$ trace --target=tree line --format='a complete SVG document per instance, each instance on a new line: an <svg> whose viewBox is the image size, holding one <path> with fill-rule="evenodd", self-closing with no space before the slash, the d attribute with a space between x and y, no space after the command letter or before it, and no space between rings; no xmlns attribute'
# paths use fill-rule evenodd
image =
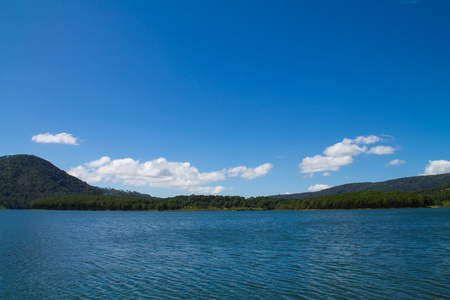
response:
<svg viewBox="0 0 450 300"><path fill-rule="evenodd" d="M31 204L31 209L78 210L110 210L157 211L208 210L297 210L330 209L411 208L438 206L446 206L450 204L450 184L439 188L417 192L379 192L375 191L346 193L335 195L302 199L284 199L265 197L253 197L247 198L236 196L190 195L165 198L154 198L146 199L109 195L73 195L55 196L34 200Z"/></svg>

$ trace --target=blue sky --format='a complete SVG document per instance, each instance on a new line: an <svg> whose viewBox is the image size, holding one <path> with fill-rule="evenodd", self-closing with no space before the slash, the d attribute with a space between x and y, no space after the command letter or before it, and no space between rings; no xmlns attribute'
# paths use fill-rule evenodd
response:
<svg viewBox="0 0 450 300"><path fill-rule="evenodd" d="M251 196L303 192L354 182L380 181L423 174L450 173L450 37L450 1L438 0L406 1L395 0L363 1L27 1L14 0L0 3L0 143L0 155L33 154L48 160L60 168L94 185L142 192L162 197L194 193Z"/></svg>

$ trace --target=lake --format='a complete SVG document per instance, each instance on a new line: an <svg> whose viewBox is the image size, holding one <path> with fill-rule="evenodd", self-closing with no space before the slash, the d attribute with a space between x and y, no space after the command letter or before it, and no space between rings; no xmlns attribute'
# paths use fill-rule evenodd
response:
<svg viewBox="0 0 450 300"><path fill-rule="evenodd" d="M450 298L450 208L435 209L357 210L339 211L274 211L252 212L121 212L0 210L0 299L186 299L446 299Z"/></svg>

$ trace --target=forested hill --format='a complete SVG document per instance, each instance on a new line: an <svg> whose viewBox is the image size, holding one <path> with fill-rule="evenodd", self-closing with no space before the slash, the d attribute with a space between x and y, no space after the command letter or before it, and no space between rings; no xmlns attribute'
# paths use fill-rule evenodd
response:
<svg viewBox="0 0 450 300"><path fill-rule="evenodd" d="M450 182L450 173L446 173L448 174L421 176L409 177L373 183L369 182L345 184L316 192L310 192L269 196L273 198L296 199L302 199L327 196L336 195L344 193L375 191L385 192L396 191L402 191L409 192L430 189Z"/></svg>
<svg viewBox="0 0 450 300"><path fill-rule="evenodd" d="M121 209L127 208L122 199L114 198L120 196L127 198L141 198L141 202L131 199L126 200L126 205L133 203L132 207L163 210L166 203L167 209L181 209L178 199L162 199L134 192L94 187L68 174L44 159L31 155L0 156L0 208L30 208L30 204L33 200L56 196L79 195L98 195L102 197L109 197L108 200L113 199L114 205L108 202L108 209L117 209L119 203ZM357 197L358 201L370 198L372 202L383 198L401 198L409 200L401 207L420 207L428 205L433 201L438 202L447 201L450 181L450 173L441 175L408 177L376 183L356 183L343 185L312 193L307 193L271 196L271 198L282 198L288 200L314 198L352 193L351 197ZM200 208L204 209L205 199L224 202L223 207L251 208L266 209L311 209L317 207L323 208L327 207L338 208L334 206L312 206L308 203L276 201L267 197L260 197L256 206L254 198L238 200L247 200L242 204L236 204L236 199L230 200L225 196L213 198L204 197L190 199L186 202L188 209L199 208L190 202L199 200L202 204ZM378 195L370 192L413 192L421 191L419 196L410 194L402 194L401 197L395 194ZM320 199L314 203L331 201L343 202L336 197ZM420 198L421 204L408 204L410 199ZM82 197L84 201L89 201L95 198L89 197ZM341 208L359 207L352 204ZM384 200L383 205L378 207L383 207L387 205ZM370 194L358 193L354 192L368 192ZM80 200L76 197L78 206ZM172 206L176 201L178 206ZM216 204L210 204L216 209ZM101 209L95 206L91 209ZM99 198L102 202L105 198ZM433 197L427 195L431 193Z"/></svg>
<svg viewBox="0 0 450 300"><path fill-rule="evenodd" d="M13 155L0 157L0 207L13 208L29 208L31 201L40 198L61 195L75 195L79 194L102 195L115 195L144 198L152 198L151 196L141 194L134 192L127 192L110 189L104 189L92 186L86 183L58 168L49 162L43 159L33 155Z"/></svg>

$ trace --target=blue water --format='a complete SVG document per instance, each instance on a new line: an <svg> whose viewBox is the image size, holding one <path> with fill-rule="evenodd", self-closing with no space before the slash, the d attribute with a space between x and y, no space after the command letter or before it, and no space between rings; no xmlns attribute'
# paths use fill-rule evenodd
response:
<svg viewBox="0 0 450 300"><path fill-rule="evenodd" d="M450 299L450 209L408 209L386 210L258 212L100 212L0 210L0 299L184 299Z"/></svg>

